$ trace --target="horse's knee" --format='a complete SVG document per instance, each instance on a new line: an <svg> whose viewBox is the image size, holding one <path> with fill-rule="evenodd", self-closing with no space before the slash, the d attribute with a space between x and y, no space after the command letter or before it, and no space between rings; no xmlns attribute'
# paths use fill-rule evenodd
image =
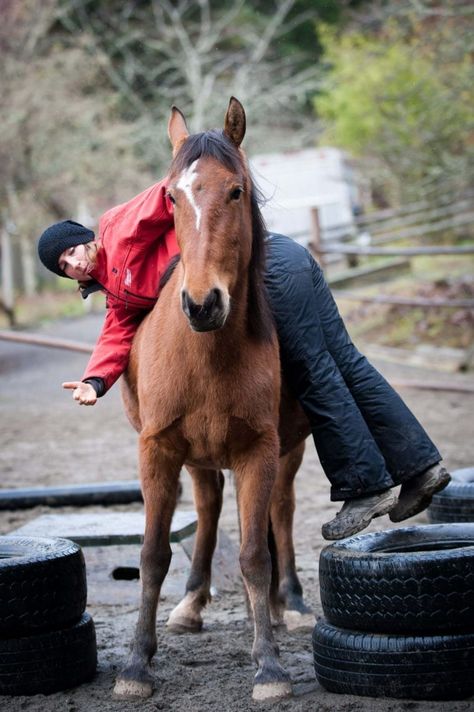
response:
<svg viewBox="0 0 474 712"><path fill-rule="evenodd" d="M242 573L247 582L257 585L263 580L265 580L270 576L271 566L271 558L267 547L263 547L252 545L248 545L243 547L240 553L239 560Z"/></svg>

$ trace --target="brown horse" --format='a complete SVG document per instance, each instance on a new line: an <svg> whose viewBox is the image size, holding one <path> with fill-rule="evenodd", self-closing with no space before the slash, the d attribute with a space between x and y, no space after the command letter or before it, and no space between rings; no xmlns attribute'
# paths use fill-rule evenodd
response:
<svg viewBox="0 0 474 712"><path fill-rule="evenodd" d="M228 108L223 131L211 131L190 136L182 113L174 107L168 127L174 155L169 174L169 196L174 205L175 224L181 255L152 313L145 319L135 338L123 394L127 413L139 436L140 475L145 506L146 524L141 559L142 600L130 658L117 680L115 692L118 696L148 697L154 690L150 662L156 650L156 613L160 589L170 564L169 532L176 501L180 469L185 464L192 477L198 520L196 543L186 597L170 616L169 627L182 630L199 630L202 624L201 611L209 597L211 566L222 499L223 478L220 468L233 469L236 483L241 531L240 564L256 629L252 655L258 667L253 688L254 700L283 697L291 693L290 678L280 663L271 625L269 592L272 580L272 610L285 608L301 616L308 612L303 602L300 585L296 575L291 531L294 505L293 479L301 460L308 425L295 401L287 398L279 439L280 369L278 346L263 287L265 231L245 158L240 148L245 132L245 113L240 103L232 97ZM269 520L276 552L274 560L281 582L273 575L268 543Z"/></svg>

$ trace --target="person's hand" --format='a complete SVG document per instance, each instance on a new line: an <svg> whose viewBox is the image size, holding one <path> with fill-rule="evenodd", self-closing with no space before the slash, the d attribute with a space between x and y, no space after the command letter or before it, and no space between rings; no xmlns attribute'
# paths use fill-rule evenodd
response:
<svg viewBox="0 0 474 712"><path fill-rule="evenodd" d="M95 390L91 384L82 382L66 382L61 385L65 389L73 390L73 399L82 405L95 405L97 399L97 395Z"/></svg>

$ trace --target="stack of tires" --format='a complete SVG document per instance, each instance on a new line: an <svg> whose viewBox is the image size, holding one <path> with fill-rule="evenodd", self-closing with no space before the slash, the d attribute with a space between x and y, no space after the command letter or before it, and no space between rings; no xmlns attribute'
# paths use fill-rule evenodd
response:
<svg viewBox="0 0 474 712"><path fill-rule="evenodd" d="M87 591L84 558L79 546L66 539L30 538L11 536L0 536L0 695L21 695L46 694L74 687L93 678L96 669L97 659L95 631L92 619L85 611Z"/></svg>
<svg viewBox="0 0 474 712"><path fill-rule="evenodd" d="M463 524L444 524L396 529L356 536L328 546L321 552L320 563L321 602L326 620L318 620L313 633L314 664L317 680L330 692L377 697L390 697L423 700L463 699L474 694L474 524Z"/></svg>
<svg viewBox="0 0 474 712"><path fill-rule="evenodd" d="M430 521L434 523L455 522L474 522L474 467L457 470L451 473L452 479L450 483L440 492L434 495L431 503L427 510Z"/></svg>

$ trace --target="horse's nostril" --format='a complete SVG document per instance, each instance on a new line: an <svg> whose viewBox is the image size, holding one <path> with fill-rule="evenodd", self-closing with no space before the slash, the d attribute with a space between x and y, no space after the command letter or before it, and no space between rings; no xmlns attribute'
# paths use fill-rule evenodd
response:
<svg viewBox="0 0 474 712"><path fill-rule="evenodd" d="M188 316L189 314L188 301L188 295L186 291L182 289L181 294L181 303L182 309Z"/></svg>
<svg viewBox="0 0 474 712"><path fill-rule="evenodd" d="M184 313L191 322L195 324L206 325L218 324L219 320L222 315L224 301L222 291L217 288L213 288L206 296L202 304L199 304L194 301L187 290L183 289L181 293L181 304Z"/></svg>
<svg viewBox="0 0 474 712"><path fill-rule="evenodd" d="M209 293L206 298L203 306L206 312L210 313L213 309L222 307L222 299L221 292L218 288L213 288Z"/></svg>
<svg viewBox="0 0 474 712"><path fill-rule="evenodd" d="M204 308L201 304L196 304L192 298L186 290L182 290L181 295L182 309L188 318L196 318L203 315Z"/></svg>
<svg viewBox="0 0 474 712"><path fill-rule="evenodd" d="M197 312L201 309L200 305L197 305L190 296L186 290L183 290L181 294L182 309L186 315L190 318L195 316Z"/></svg>

